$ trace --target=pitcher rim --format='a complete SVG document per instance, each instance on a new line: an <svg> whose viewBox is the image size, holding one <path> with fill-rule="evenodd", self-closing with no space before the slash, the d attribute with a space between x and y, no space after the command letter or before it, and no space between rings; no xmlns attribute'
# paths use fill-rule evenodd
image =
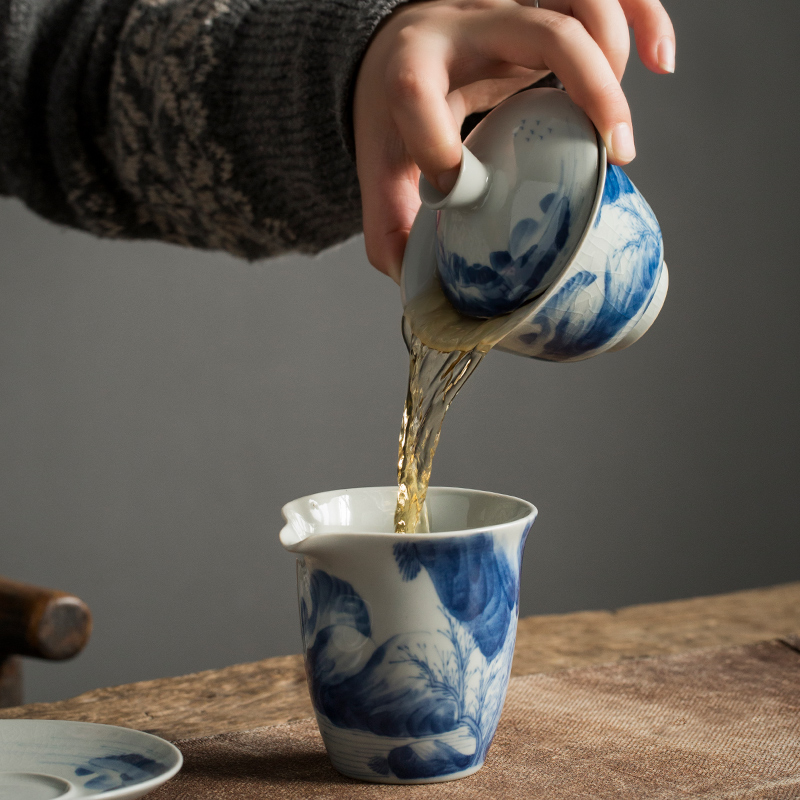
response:
<svg viewBox="0 0 800 800"><path fill-rule="evenodd" d="M532 523L538 517L538 508L530 502L519 497L498 492L460 487L430 486L428 492L442 490L459 494L466 494L490 496L518 502L527 509L525 513L509 521L476 527L426 533L398 533L394 531L375 531L353 528L346 528L327 530L323 534L315 533L310 536L325 535L367 535L377 537L394 538L400 541L411 541L437 539L480 533L490 529L496 533L527 520ZM397 486L372 486L368 487L356 487L312 493L296 498L282 506L281 513L286 524L281 532L290 525L286 510L297 502L324 495L336 496L355 491L390 490L397 491Z"/></svg>

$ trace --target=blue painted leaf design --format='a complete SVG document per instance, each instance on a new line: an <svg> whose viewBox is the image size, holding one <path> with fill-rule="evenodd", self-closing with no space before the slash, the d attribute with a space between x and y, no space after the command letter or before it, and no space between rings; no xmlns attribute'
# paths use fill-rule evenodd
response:
<svg viewBox="0 0 800 800"><path fill-rule="evenodd" d="M365 637L370 636L370 623L368 611L363 601L350 584L321 570L312 571L310 582L311 608L304 626L307 632L307 640L313 639L314 632L332 625L342 625L353 627Z"/></svg>
<svg viewBox="0 0 800 800"><path fill-rule="evenodd" d="M525 218L516 223L510 235L509 243L511 252L517 253L526 249L525 245L529 240L532 235L534 235L539 226L538 222L530 218ZM508 261L511 261L510 253L508 253Z"/></svg>
<svg viewBox="0 0 800 800"><path fill-rule="evenodd" d="M458 703L449 686L434 676L427 681L420 672L421 655L415 659L414 655L420 653L420 646L431 638L428 633L392 637L374 651L368 662L356 673L340 681L340 675L322 671L319 666L320 636L306 655L313 679L312 699L317 707L337 726L363 730L386 736L424 736L454 730L458 723ZM430 641L432 652L436 642Z"/></svg>
<svg viewBox="0 0 800 800"><path fill-rule="evenodd" d="M368 765L371 770L377 774L384 776L389 775L391 771L388 763L388 759L384 757L376 756L368 760Z"/></svg>
<svg viewBox="0 0 800 800"><path fill-rule="evenodd" d="M621 246L607 253L598 275L584 270L572 277L547 303L533 321L541 327L541 331L520 335L520 341L531 346L538 339L543 342L540 357L556 360L568 360L579 357L602 347L618 334L628 323L642 313L653 296L658 270L663 258L663 241L654 215L623 171L609 164L601 209L595 221L595 227L604 224L612 230L626 232L620 235ZM595 281L602 276L603 286L602 306L594 314L573 310L581 290ZM620 265L625 265L626 273L624 281L618 273Z"/></svg>
<svg viewBox="0 0 800 800"><path fill-rule="evenodd" d="M490 255L490 263L492 268L500 272L506 270L509 266L513 264L513 259L511 255L508 251L493 251Z"/></svg>
<svg viewBox="0 0 800 800"><path fill-rule="evenodd" d="M569 198L553 193L542 199L541 206L546 215L541 222L528 217L518 221L510 233L509 250L492 251L489 256L489 264L468 263L464 257L455 252L445 251L440 242L437 247L437 260L443 293L454 307L466 315L485 318L511 312L546 288L572 255L564 249L570 234L572 219Z"/></svg>
<svg viewBox="0 0 800 800"><path fill-rule="evenodd" d="M418 743L414 743L393 749L389 754L387 761L389 767L396 776L403 779L427 778L445 775L460 771L470 766L472 759L471 755L465 755L444 742L436 740Z"/></svg>
<svg viewBox="0 0 800 800"><path fill-rule="evenodd" d="M421 568L413 543L402 543L398 542L393 545L393 553L401 574L403 580L408 581L413 580L417 575Z"/></svg>
<svg viewBox="0 0 800 800"><path fill-rule="evenodd" d="M616 203L622 195L630 193L636 193L635 189L625 173L618 167L614 165L608 165L602 201L603 206L607 203L612 204ZM596 226L599 222L599 218L595 222Z"/></svg>
<svg viewBox="0 0 800 800"><path fill-rule="evenodd" d="M403 543L405 564L415 560L426 569L445 608L470 631L482 653L489 659L493 658L502 647L511 617L518 600L519 580L516 568L512 568L502 548L495 549L492 535L487 533L465 538L458 537L427 542Z"/></svg>

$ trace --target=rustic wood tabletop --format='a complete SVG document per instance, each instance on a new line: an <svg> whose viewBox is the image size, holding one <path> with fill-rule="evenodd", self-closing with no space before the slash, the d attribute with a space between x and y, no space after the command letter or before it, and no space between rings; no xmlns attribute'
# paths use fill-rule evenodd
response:
<svg viewBox="0 0 800 800"><path fill-rule="evenodd" d="M800 633L800 582L785 585L728 594L629 607L613 611L590 611L559 615L527 617L520 620L512 675L525 675L639 657L679 653L698 648L751 643ZM120 725L148 731L172 740L278 724L312 715L301 655L290 655L198 673L93 690L68 700L0 709L0 718L66 719Z"/></svg>

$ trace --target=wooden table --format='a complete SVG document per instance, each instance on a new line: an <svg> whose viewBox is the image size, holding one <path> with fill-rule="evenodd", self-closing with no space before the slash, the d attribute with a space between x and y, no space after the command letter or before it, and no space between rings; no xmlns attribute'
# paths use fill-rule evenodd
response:
<svg viewBox="0 0 800 800"><path fill-rule="evenodd" d="M592 611L561 615L527 617L520 620L512 675L522 675L638 657L677 653L697 648L750 643L800 633L800 582L781 586L708 597L629 607L614 611ZM172 740L278 724L312 715L301 655L291 655L199 673L94 690L65 701L20 706L0 710L0 718L68 719L120 725L148 731Z"/></svg>

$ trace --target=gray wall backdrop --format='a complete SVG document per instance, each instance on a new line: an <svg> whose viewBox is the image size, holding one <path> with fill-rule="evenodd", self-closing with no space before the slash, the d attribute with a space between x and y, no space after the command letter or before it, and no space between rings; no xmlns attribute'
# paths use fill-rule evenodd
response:
<svg viewBox="0 0 800 800"><path fill-rule="evenodd" d="M360 238L315 259L288 257L252 266L229 257L158 244L101 241L42 222L13 200L0 203L0 574L77 593L89 603L95 615L95 635L84 653L68 664L26 663L28 701L54 700L100 686L196 671L300 650L292 558L278 544L281 504L305 493L348 486L392 483L407 367L397 288L367 265ZM758 9L742 0L669 1L678 36L678 72L671 78L648 74L634 56L624 83L633 109L639 156L627 172L652 204L663 227L672 286L663 313L646 337L629 350L573 365L549 365L496 353L487 358L450 411L434 470L433 483L497 490L531 499L541 510L525 555L521 610L524 615L604 608L761 586L800 579L798 478L799 198L800 60L796 57L800 7L796 0L773 0Z"/></svg>

